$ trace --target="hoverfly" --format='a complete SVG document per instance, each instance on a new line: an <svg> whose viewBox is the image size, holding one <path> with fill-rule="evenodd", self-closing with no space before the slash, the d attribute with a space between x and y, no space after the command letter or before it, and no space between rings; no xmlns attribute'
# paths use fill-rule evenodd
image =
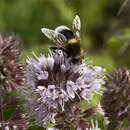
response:
<svg viewBox="0 0 130 130"><path fill-rule="evenodd" d="M67 58L70 58L72 62L73 63L77 63L81 61L81 56L80 39L80 35L81 23L80 19L78 15L77 14L73 21L72 26L72 30L66 26L62 25L57 27L53 30L45 28L42 28L41 30L45 36L55 43L56 46L52 47L49 48L51 49L54 53L56 49L61 49L67 56Z"/></svg>

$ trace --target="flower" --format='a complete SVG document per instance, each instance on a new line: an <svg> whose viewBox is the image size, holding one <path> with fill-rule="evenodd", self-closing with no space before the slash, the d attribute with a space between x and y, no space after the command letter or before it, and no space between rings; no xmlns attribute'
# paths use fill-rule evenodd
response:
<svg viewBox="0 0 130 130"><path fill-rule="evenodd" d="M3 121L2 120L2 124L0 121L0 128L2 128L3 126L4 130L26 130L28 126L28 121L26 119L24 114L22 114L18 109L11 117L9 120Z"/></svg>
<svg viewBox="0 0 130 130"><path fill-rule="evenodd" d="M89 67L84 63L74 65L70 62L66 60L62 53L62 52L59 53L53 57L54 56L50 56L46 58L44 55L39 58L35 60L33 59L28 62L27 69L27 77L26 75L28 85L34 87L37 92L40 96L40 101L48 105L49 108L58 108L60 105L64 110L64 103L65 103L74 99L77 97L78 98L87 100L91 99L92 96L94 92L98 91L103 83L103 79L102 79L104 72L104 70L100 67Z"/></svg>
<svg viewBox="0 0 130 130"><path fill-rule="evenodd" d="M38 126L43 126L47 125L48 121L49 122L55 123L55 119L54 118L56 114L56 111L55 110L51 110L47 108L47 107L44 103L40 103L37 101L28 101L28 106L26 106L30 109L28 110L30 114L30 117L33 117L31 118L36 120L35 121L34 123L40 125Z"/></svg>
<svg viewBox="0 0 130 130"><path fill-rule="evenodd" d="M54 128L48 127L50 128L45 129L48 130L58 130L60 129Z"/></svg>
<svg viewBox="0 0 130 130"><path fill-rule="evenodd" d="M10 96L9 97L8 92L12 92L14 90L19 86L21 86L23 85L24 75L24 68L22 64L18 63L19 58L20 54L20 50L17 47L18 42L16 40L11 34L10 36L6 35L0 34L0 103L0 110L2 114L1 113L1 117L0 128L1 128L5 130L15 130L20 129L18 130L23 130L27 128L27 122L25 118L23 116L20 111L16 111L15 113L10 114L9 118L5 120L4 119L4 113L3 111L8 109L11 105L12 108L12 106L16 108L18 107L18 98L14 96Z"/></svg>
<svg viewBox="0 0 130 130"><path fill-rule="evenodd" d="M106 90L104 92L103 96L102 107L105 113L105 115L108 119L109 120L108 129L118 129L118 126L121 127L120 125L123 125L123 121L124 123L127 119L129 122L130 116L130 71L128 69L124 68L121 68L113 72L107 76L107 79L105 83Z"/></svg>
<svg viewBox="0 0 130 130"><path fill-rule="evenodd" d="M83 62L78 64L74 64L65 56L61 50L55 50L57 51L53 54L51 53L47 58L43 55L39 57L34 58L27 61L26 77L27 81L27 89L25 93L32 93L31 95L29 94L25 94L27 100L29 105L28 106L33 116L37 122L46 123L49 121L54 123L55 119L58 114L66 111L65 107L66 107L68 103L74 103L72 102L78 103L83 100L90 100L95 92L99 91L101 86L103 83L104 71L101 67L93 66L86 65L84 61Z"/></svg>
<svg viewBox="0 0 130 130"><path fill-rule="evenodd" d="M17 62L19 58L20 52L20 51L17 47L17 43L16 39L12 36L8 36L0 34L0 78L1 86L3 86L2 90L11 91L13 90L18 86L22 85L24 77L23 65Z"/></svg>
<svg viewBox="0 0 130 130"><path fill-rule="evenodd" d="M91 128L85 127L85 125L84 124L80 124L80 126L75 130L102 130L98 127L98 123L96 119L95 123L92 119L91 122L92 127Z"/></svg>
<svg viewBox="0 0 130 130"><path fill-rule="evenodd" d="M89 128L85 125L87 124L81 123L80 124L76 130L102 130L98 127L98 123L96 119L95 123L92 119L91 122L92 127L90 128ZM45 130L63 130L63 129L60 129L55 128L51 127L53 128L49 127ZM64 129L64 130L72 130L70 129Z"/></svg>

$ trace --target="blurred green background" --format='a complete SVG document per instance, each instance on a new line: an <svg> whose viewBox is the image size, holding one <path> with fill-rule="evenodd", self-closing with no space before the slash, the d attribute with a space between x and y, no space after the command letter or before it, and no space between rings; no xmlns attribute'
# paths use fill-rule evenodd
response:
<svg viewBox="0 0 130 130"><path fill-rule="evenodd" d="M22 60L24 62L27 56L31 55L32 51L36 52L37 54L42 53L47 53L48 49L47 48L53 44L42 34L41 29L43 27L54 29L56 27L60 25L65 25L71 28L73 19L77 13L80 16L82 25L81 34L82 41L81 44L82 47L86 53L88 58L93 64L98 65L105 67L108 72L113 70L116 68L123 66L130 68L130 29L129 25L128 16L124 14L117 14L124 0L0 0L0 32L14 33L22 43L20 45L23 51ZM96 102L101 98L97 98ZM102 122L100 125L104 123Z"/></svg>
<svg viewBox="0 0 130 130"><path fill-rule="evenodd" d="M124 0L65 0L0 0L0 32L6 32L15 33L21 41L21 45L24 51L24 56L29 55L34 51L38 53L40 52L44 53L48 52L47 47L53 44L41 33L40 28L45 27L53 29L59 25L66 25L71 28L72 21L76 14L80 16L82 24L81 34L82 42L82 47L87 54L90 59L94 64L103 66L109 71L113 70L115 67L126 66L130 67L129 55L130 35L130 31L129 26L127 26L128 21L127 20L127 16L123 15L117 15L123 1Z"/></svg>

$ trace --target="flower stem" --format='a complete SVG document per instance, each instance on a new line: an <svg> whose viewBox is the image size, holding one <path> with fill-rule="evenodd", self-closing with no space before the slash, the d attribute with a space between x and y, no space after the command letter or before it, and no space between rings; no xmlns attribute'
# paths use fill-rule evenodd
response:
<svg viewBox="0 0 130 130"><path fill-rule="evenodd" d="M3 120L4 120L3 107L3 99L2 88L0 84L0 121L2 130L4 130Z"/></svg>

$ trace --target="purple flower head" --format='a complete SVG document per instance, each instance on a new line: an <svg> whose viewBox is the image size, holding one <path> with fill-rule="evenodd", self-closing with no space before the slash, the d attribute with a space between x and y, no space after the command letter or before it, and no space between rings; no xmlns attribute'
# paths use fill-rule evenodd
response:
<svg viewBox="0 0 130 130"><path fill-rule="evenodd" d="M8 36L0 34L0 82L2 83L3 89L4 90L9 91L14 90L17 86L21 86L23 84L24 76L24 70L23 65L17 62L19 59L20 51L17 47L18 41L12 36Z"/></svg>
<svg viewBox="0 0 130 130"><path fill-rule="evenodd" d="M68 59L66 57L61 50L56 50L58 51L54 54L50 54L47 58L43 55L34 59L29 59L28 62L26 72L27 84L37 96L33 101L30 97L30 100L31 110L35 109L35 115L37 116L38 120L45 122L48 120L54 121L55 117L59 111L64 113L65 109L65 105L68 103L73 102L78 102L82 100L90 100L95 92L96 92L101 89L100 88L103 83L104 70L100 67L94 66L89 66L84 63L86 62L83 62L79 64L72 64L72 62Z"/></svg>
<svg viewBox="0 0 130 130"><path fill-rule="evenodd" d="M130 124L130 70L126 68L120 68L116 70L108 75L106 80L105 82L105 86L106 88L103 94L102 107L104 111L105 115L105 117L107 117L109 121L108 125L108 129L117 129L123 127L124 122L128 121L128 124ZM127 129L127 126L126 127Z"/></svg>
<svg viewBox="0 0 130 130"><path fill-rule="evenodd" d="M2 122L2 124L0 121L0 130L3 126L4 130L26 130L28 127L28 121L26 119L24 114L23 114L18 110L11 116L12 117L7 120Z"/></svg>

